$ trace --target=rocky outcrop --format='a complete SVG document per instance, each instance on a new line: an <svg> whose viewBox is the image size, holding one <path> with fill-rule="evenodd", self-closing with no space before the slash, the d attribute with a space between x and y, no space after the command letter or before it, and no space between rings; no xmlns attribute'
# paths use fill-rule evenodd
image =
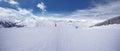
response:
<svg viewBox="0 0 120 51"><path fill-rule="evenodd" d="M17 25L17 23L15 23L8 21L0 21L0 28L5 28L18 27L24 27L24 25Z"/></svg>

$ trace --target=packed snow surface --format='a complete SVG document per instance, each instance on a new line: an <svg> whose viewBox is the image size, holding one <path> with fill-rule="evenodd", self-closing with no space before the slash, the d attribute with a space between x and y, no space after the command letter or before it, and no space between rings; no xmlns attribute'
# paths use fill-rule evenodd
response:
<svg viewBox="0 0 120 51"><path fill-rule="evenodd" d="M38 22L34 20L32 18L31 23L33 24L27 23L31 21L27 21L27 20L23 23L20 24L27 24L28 26L29 27L18 28L12 27L14 28L0 28L0 51L120 51L120 25L111 25L107 26L91 27L91 28L87 26L86 25L84 21L83 23L71 22L72 21L68 22L61 21L59 22L60 21L50 22L51 21L45 22L47 21L43 22L39 22L40 23L39 26L37 26Z"/></svg>

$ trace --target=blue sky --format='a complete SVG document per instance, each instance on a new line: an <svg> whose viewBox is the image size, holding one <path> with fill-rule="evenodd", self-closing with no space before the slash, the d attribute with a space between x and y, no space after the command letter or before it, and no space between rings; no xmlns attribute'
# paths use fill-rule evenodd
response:
<svg viewBox="0 0 120 51"><path fill-rule="evenodd" d="M31 14L34 14L34 15L41 15L44 14L44 15L47 15L47 14L59 15L60 17L61 15L65 15L66 14L67 16L66 17L69 17L69 16L72 17L73 16L79 17L82 16L82 17L90 17L91 16L91 17L95 17L95 16L101 16L101 15L111 15L111 12L113 12L114 11L114 13L112 13L112 14L115 14L115 15L112 16L114 16L118 14L115 14L115 13L119 13L120 11L116 11L116 12L114 10L118 9L119 10L120 6L119 6L120 0L0 0L0 6L1 8L9 8L10 9L18 10L18 12L21 11L19 9L21 9L22 11L24 10L27 10L29 12L29 10L32 10L30 11L31 12ZM106 11L106 9L104 8L105 7L109 9ZM108 11L111 11L109 14ZM97 12L96 10L98 10ZM90 12L91 14L89 14ZM24 9L22 10L22 9ZM101 14L101 13L103 13ZM106 13L104 14L104 13ZM77 15L77 14L79 14ZM83 14L81 15L81 14ZM116 3L117 3L117 4ZM112 5L113 4L113 5ZM115 7L114 6L115 6ZM88 14L89 14L89 15Z"/></svg>
<svg viewBox="0 0 120 51"><path fill-rule="evenodd" d="M72 12L79 9L86 9L90 8L94 6L94 3L103 3L106 1L104 0L14 0L20 4L18 6L22 8L29 9L33 9L34 14L35 13L38 13L42 11L37 7L37 5L38 3L43 2L46 6L47 13L48 12L52 12L59 13L63 13L68 12L66 13L71 12ZM14 5L10 5L9 3L5 2L0 2L0 6L3 7L13 8L16 9Z"/></svg>

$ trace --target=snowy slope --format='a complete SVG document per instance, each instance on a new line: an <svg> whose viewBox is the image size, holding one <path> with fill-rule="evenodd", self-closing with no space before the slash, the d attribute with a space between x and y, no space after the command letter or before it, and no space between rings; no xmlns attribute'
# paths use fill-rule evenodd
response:
<svg viewBox="0 0 120 51"><path fill-rule="evenodd" d="M17 23L17 25L25 25L25 27L19 28L0 28L0 51L120 51L120 44L119 46L120 40L120 25L113 25L94 27L90 28L89 26L90 26L102 21L103 20L93 20L77 19L59 18L47 18L35 17L31 17L24 19L19 19L7 17L8 18L1 19L3 22L3 20L13 22L13 23Z"/></svg>
<svg viewBox="0 0 120 51"><path fill-rule="evenodd" d="M113 18L112 18L104 21L96 24L90 27L98 26L109 25L116 24L120 24L120 16L118 16Z"/></svg>
<svg viewBox="0 0 120 51"><path fill-rule="evenodd" d="M80 28L76 29L76 28L71 26L67 26L67 25L63 23L59 23L63 25L55 27L53 26L36 27L26 28L28 27L22 28L1 28L0 31L0 51L120 51L120 44L119 46L120 40L120 29L119 27L120 25L115 25L99 27L87 28Z"/></svg>

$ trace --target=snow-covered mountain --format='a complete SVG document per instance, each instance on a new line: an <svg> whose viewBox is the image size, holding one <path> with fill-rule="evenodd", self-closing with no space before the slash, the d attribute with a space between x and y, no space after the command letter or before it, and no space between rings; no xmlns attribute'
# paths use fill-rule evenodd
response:
<svg viewBox="0 0 120 51"><path fill-rule="evenodd" d="M54 27L59 26L63 26L74 27L78 27L76 28L81 27L89 27L89 26L99 22L100 21L102 20L97 21L99 20L92 20L88 19L90 20L86 19L77 19L63 18L50 18L36 17L32 17L24 18L24 19L12 16L8 16L10 17L1 17L0 20L1 22L0 27L6 27L4 28L11 27L39 27L52 26L56 26Z"/></svg>
<svg viewBox="0 0 120 51"><path fill-rule="evenodd" d="M19 22L22 21L17 18L18 17L11 16L7 16L9 17L0 17L0 28L4 27L4 28L17 27L24 27L24 25L20 25Z"/></svg>
<svg viewBox="0 0 120 51"><path fill-rule="evenodd" d="M119 16L112 18L104 21L96 24L90 27L96 26L100 26L107 25L117 24L120 24L120 16Z"/></svg>

